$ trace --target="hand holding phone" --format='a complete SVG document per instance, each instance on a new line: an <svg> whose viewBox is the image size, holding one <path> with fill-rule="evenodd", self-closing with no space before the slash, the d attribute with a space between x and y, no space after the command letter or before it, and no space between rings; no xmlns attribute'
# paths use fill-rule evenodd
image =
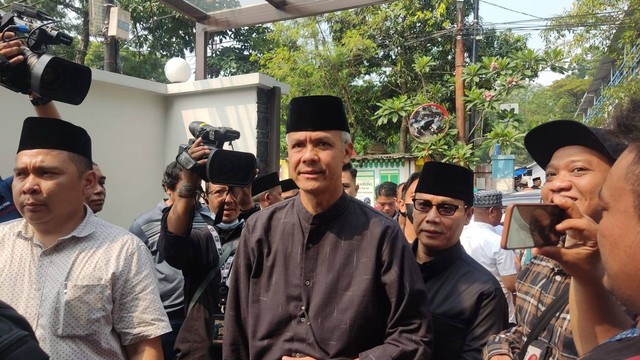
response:
<svg viewBox="0 0 640 360"><path fill-rule="evenodd" d="M557 245L564 234L556 230L556 225L563 221L566 217L565 211L556 204L546 203L548 204L510 204L507 208L505 216L504 227L502 235L501 247L505 249L518 249Z"/></svg>

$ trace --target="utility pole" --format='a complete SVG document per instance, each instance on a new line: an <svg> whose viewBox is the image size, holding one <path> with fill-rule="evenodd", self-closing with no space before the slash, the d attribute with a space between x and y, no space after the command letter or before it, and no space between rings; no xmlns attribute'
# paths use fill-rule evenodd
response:
<svg viewBox="0 0 640 360"><path fill-rule="evenodd" d="M478 58L478 48L477 41L478 37L479 19L479 0L474 0L473 5L473 32L472 47L472 51L471 62L473 63L477 62Z"/></svg>
<svg viewBox="0 0 640 360"><path fill-rule="evenodd" d="M464 50L462 34L464 19L464 0L456 0L457 10L456 42L455 59L455 87L456 121L456 126L458 130L458 137L461 142L466 143L466 139L465 108L463 100L464 92L464 83L462 77L464 66Z"/></svg>
<svg viewBox="0 0 640 360"><path fill-rule="evenodd" d="M118 72L118 39L114 36L109 36L108 31L110 19L110 14L111 10L115 5L114 0L105 0L105 11L104 50L104 70L110 72Z"/></svg>
<svg viewBox="0 0 640 360"><path fill-rule="evenodd" d="M479 0L473 0L473 33L472 44L471 63L476 63L478 60L478 40L479 18ZM471 110L470 117L468 126L468 130L469 142L472 136L471 131L474 129L477 117L477 113L475 110Z"/></svg>

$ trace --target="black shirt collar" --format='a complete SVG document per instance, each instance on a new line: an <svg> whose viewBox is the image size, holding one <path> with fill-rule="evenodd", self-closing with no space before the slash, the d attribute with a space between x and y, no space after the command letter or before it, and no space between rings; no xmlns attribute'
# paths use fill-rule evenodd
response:
<svg viewBox="0 0 640 360"><path fill-rule="evenodd" d="M465 250L459 241L451 247L441 251L429 261L419 265L422 274L425 281L438 275L444 272L454 265L455 262L465 254ZM412 248L414 255L417 255L419 239L417 239L412 243Z"/></svg>

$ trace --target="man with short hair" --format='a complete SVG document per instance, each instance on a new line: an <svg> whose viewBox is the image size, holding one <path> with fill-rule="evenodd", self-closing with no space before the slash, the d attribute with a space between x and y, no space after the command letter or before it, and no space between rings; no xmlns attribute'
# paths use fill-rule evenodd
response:
<svg viewBox="0 0 640 360"><path fill-rule="evenodd" d="M413 200L413 223L417 238L412 245L415 256L421 270L433 316L434 336L435 341L434 352L434 359L479 359L488 336L508 327L508 310L506 301L500 285L494 276L466 253L460 243L460 238L464 225L468 223L473 213L473 171L457 165L437 162L425 163L415 189Z"/></svg>
<svg viewBox="0 0 640 360"><path fill-rule="evenodd" d="M125 230L97 218L84 202L96 185L96 173L92 169L90 137L84 129L62 120L45 118L27 118L24 123L17 153L12 187L15 204L24 218L0 225L0 291L4 300L12 306L30 322L43 349L54 359L78 358L89 359L161 359L160 335L167 332L170 328L159 297L151 259L147 250L139 240Z"/></svg>
<svg viewBox="0 0 640 360"><path fill-rule="evenodd" d="M138 216L128 230L141 239L150 251L154 261L160 296L171 325L172 331L162 336L162 345L165 360L175 358L174 343L185 318L184 295L183 289L184 281L181 271L169 265L160 253L158 243L161 230L161 221L163 214L163 210L174 203L177 197L177 190L182 182L181 172L183 168L173 160L164 170L161 185L168 198L162 200L154 207ZM213 225L212 215L208 208L198 203L192 224L192 229L205 228L209 225Z"/></svg>
<svg viewBox="0 0 640 360"><path fill-rule="evenodd" d="M395 183L387 181L380 184L375 188L376 204L380 211L397 221L399 214L397 204L397 200L396 196L397 192L397 186Z"/></svg>
<svg viewBox="0 0 640 360"><path fill-rule="evenodd" d="M240 240L231 281L225 319L224 354L226 359L290 359L294 358L323 359L430 359L429 313L423 285L417 268L411 260L411 253L396 223L345 193L341 180L342 166L350 161L353 146L342 99L331 96L305 96L291 99L286 126L289 170L300 189L299 195L292 199L260 211L250 218Z"/></svg>
<svg viewBox="0 0 640 360"><path fill-rule="evenodd" d="M353 167L350 161L342 167L342 185L345 191L349 196L356 197L360 186L356 183L357 173L358 173L357 169Z"/></svg>
<svg viewBox="0 0 640 360"><path fill-rule="evenodd" d="M93 191L90 196L86 200L87 204L95 214L101 211L103 208L106 197L106 186L105 188L106 181L106 177L103 173L99 166L93 161L93 169L96 173L97 179L96 185Z"/></svg>
<svg viewBox="0 0 640 360"><path fill-rule="evenodd" d="M398 211L398 216L397 220L401 228L404 228L406 225L406 212L403 212L402 209L403 202L402 193L405 186L405 182L401 182L403 183L398 184L396 194L397 203Z"/></svg>
<svg viewBox="0 0 640 360"><path fill-rule="evenodd" d="M416 235L413 224L413 199L418 181L420 177L420 173L416 172L411 174L405 183L401 195L402 202L399 202L399 212L406 214L406 219L402 229L406 239L410 244L416 239Z"/></svg>
<svg viewBox="0 0 640 360"><path fill-rule="evenodd" d="M285 179L279 182L282 190L282 200L286 200L297 195L299 191L299 189L295 182L292 179L288 178L290 179Z"/></svg>
<svg viewBox="0 0 640 360"><path fill-rule="evenodd" d="M515 255L513 251L502 249L500 245L501 236L496 233L495 226L500 224L503 212L502 193L496 190L487 190L475 192L473 207L474 211L473 220L465 226L460 237L461 243L468 254L498 279L502 287L509 309L509 324L516 324L513 296L517 274L515 262Z"/></svg>
<svg viewBox="0 0 640 360"><path fill-rule="evenodd" d="M252 192L253 202L259 204L260 208L264 209L283 200L282 195L282 190L277 172L273 172L257 177L252 184Z"/></svg>
<svg viewBox="0 0 640 360"><path fill-rule="evenodd" d="M612 165L625 147L604 129L588 127L580 122L569 120L555 120L535 127L525 136L525 146L532 157L546 172L546 181L541 190L541 195L544 202L554 202L555 197L566 198L575 202L580 211L597 221L601 218L602 212L598 205L598 193ZM558 262L540 254L530 260L519 273L516 284L516 314L517 326L491 337L485 349L485 358L495 360L510 359L520 354L536 354L550 360L563 359L577 359L578 355L572 335L568 303L566 298L571 278ZM551 308L555 301L563 305L550 319L536 340L529 337L531 330L540 325L542 311L547 308ZM527 339L532 339L526 349L522 347ZM565 241L572 242L569 236Z"/></svg>
<svg viewBox="0 0 640 360"><path fill-rule="evenodd" d="M11 177L4 179L0 177L0 223L8 221L19 218L20 215L15 206L12 199L11 186L12 180L13 182L13 177Z"/></svg>

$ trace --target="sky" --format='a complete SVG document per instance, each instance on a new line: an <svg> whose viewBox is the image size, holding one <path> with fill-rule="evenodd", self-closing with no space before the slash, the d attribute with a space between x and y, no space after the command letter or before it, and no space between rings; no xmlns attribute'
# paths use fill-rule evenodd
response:
<svg viewBox="0 0 640 360"><path fill-rule="evenodd" d="M525 27L522 29L514 29L514 32L521 34L531 34L527 44L531 48L539 50L544 48L543 40L539 37L539 32L529 29L545 22L542 19L560 15L566 10L570 9L573 0L538 0L534 1L524 0L480 0L479 5L479 14L487 27L494 23L497 29L520 27ZM535 82L545 85L550 85L553 81L562 77L562 75L545 70Z"/></svg>

